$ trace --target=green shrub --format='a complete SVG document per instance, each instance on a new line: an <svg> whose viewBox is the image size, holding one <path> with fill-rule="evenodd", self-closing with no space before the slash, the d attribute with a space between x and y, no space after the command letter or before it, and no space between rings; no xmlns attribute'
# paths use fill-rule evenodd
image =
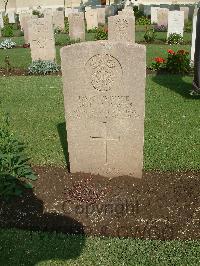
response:
<svg viewBox="0 0 200 266"><path fill-rule="evenodd" d="M156 35L155 30L153 29L147 29L144 35L144 38L147 43L151 43L155 41Z"/></svg>
<svg viewBox="0 0 200 266"><path fill-rule="evenodd" d="M144 16L141 17L136 20L136 25L150 25L151 23L150 19L149 19Z"/></svg>
<svg viewBox="0 0 200 266"><path fill-rule="evenodd" d="M13 37L14 36L13 27L10 25L5 25L3 29L1 30L2 34L2 37Z"/></svg>
<svg viewBox="0 0 200 266"><path fill-rule="evenodd" d="M144 17L144 13L138 9L138 6L134 6L133 9L135 17L136 21L137 20L142 17Z"/></svg>
<svg viewBox="0 0 200 266"><path fill-rule="evenodd" d="M94 38L96 40L104 40L108 39L108 32L105 28L101 26L102 27L98 27L96 30Z"/></svg>
<svg viewBox="0 0 200 266"><path fill-rule="evenodd" d="M60 71L60 66L58 66L55 62L49 61L45 61L39 60L37 61L33 61L31 65L28 68L28 72L31 76L31 74L46 75L51 73L55 73Z"/></svg>
<svg viewBox="0 0 200 266"><path fill-rule="evenodd" d="M168 57L166 63L166 70L171 73L178 74L185 74L191 71L190 63L189 52L188 52L184 50L180 50L176 53L172 50L168 50Z"/></svg>
<svg viewBox="0 0 200 266"><path fill-rule="evenodd" d="M9 124L8 118L2 117L0 125L0 197L4 199L8 199L12 197L21 195L25 188L32 188L32 185L28 181L37 179L36 175L34 174L28 162L29 158L25 154L24 150L25 148L24 144L19 142L11 132Z"/></svg>
<svg viewBox="0 0 200 266"><path fill-rule="evenodd" d="M184 31L187 32L192 32L192 21L191 20L187 20L189 21L185 22Z"/></svg>
<svg viewBox="0 0 200 266"><path fill-rule="evenodd" d="M5 26L9 25L9 20L8 15L5 15L3 18L4 26Z"/></svg>
<svg viewBox="0 0 200 266"><path fill-rule="evenodd" d="M183 44L183 37L179 34L175 33L171 33L173 34L170 34L167 40L167 43L170 44Z"/></svg>

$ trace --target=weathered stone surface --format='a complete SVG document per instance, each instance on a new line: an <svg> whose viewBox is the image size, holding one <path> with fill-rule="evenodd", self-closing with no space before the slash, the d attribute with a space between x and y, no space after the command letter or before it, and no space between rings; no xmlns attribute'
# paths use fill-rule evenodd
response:
<svg viewBox="0 0 200 266"><path fill-rule="evenodd" d="M189 7L180 7L180 11L184 11L184 20L187 21L188 21L189 15Z"/></svg>
<svg viewBox="0 0 200 266"><path fill-rule="evenodd" d="M53 30L52 19L48 17L44 17L46 18L35 18L28 22L29 30L29 36L31 52L32 61L39 60L47 60L54 61L56 57L55 44L54 34Z"/></svg>
<svg viewBox="0 0 200 266"><path fill-rule="evenodd" d="M182 11L169 11L168 14L168 31L167 36L169 36L171 34L176 33L181 35L182 36L183 36L184 28L184 12Z"/></svg>
<svg viewBox="0 0 200 266"><path fill-rule="evenodd" d="M24 36L24 40L26 44L30 43L29 34L29 21L32 19L37 18L37 16L30 15L26 14L28 15L24 15L21 19L21 22L23 26Z"/></svg>
<svg viewBox="0 0 200 266"><path fill-rule="evenodd" d="M158 19L157 21L157 11L161 8L159 7L151 7L151 24L157 23Z"/></svg>
<svg viewBox="0 0 200 266"><path fill-rule="evenodd" d="M99 42L87 42L66 47L61 50L62 68L64 87L64 93L65 113L67 129L67 138L71 172L84 172L88 173L99 174L110 177L126 175L142 178L143 158L144 124L145 86L146 60L146 50L145 46L124 42L120 42L98 41Z"/></svg>
<svg viewBox="0 0 200 266"><path fill-rule="evenodd" d="M4 13L0 13L0 28L3 28L4 27L3 14Z"/></svg>
<svg viewBox="0 0 200 266"><path fill-rule="evenodd" d="M169 25L168 24L168 14L169 10L166 8L159 8L161 9L157 10L157 22L158 26L164 25L165 26Z"/></svg>
<svg viewBox="0 0 200 266"><path fill-rule="evenodd" d="M65 17L68 17L70 15L68 14L74 13L78 13L79 12L77 8L65 8Z"/></svg>
<svg viewBox="0 0 200 266"><path fill-rule="evenodd" d="M103 7L101 8L97 8L97 16L98 24L104 25L106 21L105 20L105 8Z"/></svg>
<svg viewBox="0 0 200 266"><path fill-rule="evenodd" d="M14 11L11 11L7 12L7 13L9 21L9 23L15 23L15 15Z"/></svg>
<svg viewBox="0 0 200 266"><path fill-rule="evenodd" d="M85 40L85 30L84 13L82 12L77 13L69 14L68 18L69 24L69 35L71 39L75 40L79 39L83 41Z"/></svg>
<svg viewBox="0 0 200 266"><path fill-rule="evenodd" d="M130 15L125 15L127 14L120 13L120 14L116 16L112 16L108 18L108 40L113 41L120 41L135 42L135 17Z"/></svg>
<svg viewBox="0 0 200 266"><path fill-rule="evenodd" d="M62 11L54 11L53 14L53 25L55 29L58 28L62 30L64 30L65 27L64 22L64 12Z"/></svg>
<svg viewBox="0 0 200 266"><path fill-rule="evenodd" d="M198 10L199 9L195 8L193 18L193 26L192 35L192 39L191 54L191 63L193 66L194 60L195 47L196 37L196 32L197 18L197 14Z"/></svg>
<svg viewBox="0 0 200 266"><path fill-rule="evenodd" d="M90 9L92 10L87 10L85 13L85 17L87 26L87 30L92 29L96 27L98 27L98 20L97 13L97 9Z"/></svg>

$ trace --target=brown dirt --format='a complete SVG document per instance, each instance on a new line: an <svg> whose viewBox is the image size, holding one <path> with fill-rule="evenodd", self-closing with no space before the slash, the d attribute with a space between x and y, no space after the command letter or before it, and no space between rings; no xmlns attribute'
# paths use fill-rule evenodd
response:
<svg viewBox="0 0 200 266"><path fill-rule="evenodd" d="M142 180L126 176L110 179L104 177L81 173L73 174L69 174L65 168L51 167L34 167L35 172L38 174L38 180L34 183L35 187L33 191L26 191L24 196L8 202L0 202L0 227L12 227L35 230L40 230L55 231L67 233L81 233L87 235L104 235L108 236L141 238L142 239L159 239L163 240L180 239L200 239L200 190L199 185L200 173L190 172L165 173L157 172L144 172Z"/></svg>

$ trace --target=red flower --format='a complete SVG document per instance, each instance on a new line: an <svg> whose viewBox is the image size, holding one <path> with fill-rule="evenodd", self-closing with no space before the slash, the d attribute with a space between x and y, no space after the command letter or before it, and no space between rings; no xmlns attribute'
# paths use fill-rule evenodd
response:
<svg viewBox="0 0 200 266"><path fill-rule="evenodd" d="M154 59L156 63L165 63L165 59L164 59L161 57L157 57Z"/></svg>
<svg viewBox="0 0 200 266"><path fill-rule="evenodd" d="M176 53L172 50L170 49L169 48L168 53L174 55Z"/></svg>

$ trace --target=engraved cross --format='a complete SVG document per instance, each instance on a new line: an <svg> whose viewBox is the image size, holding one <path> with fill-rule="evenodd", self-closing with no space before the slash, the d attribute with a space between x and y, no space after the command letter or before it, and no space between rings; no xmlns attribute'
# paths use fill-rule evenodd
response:
<svg viewBox="0 0 200 266"><path fill-rule="evenodd" d="M108 162L108 142L111 141L120 141L120 136L117 138L111 138L108 136L107 123L108 122L103 122L105 128L104 132L105 132L104 136L91 136L89 137L93 140L103 140L105 143L105 160L107 164Z"/></svg>

